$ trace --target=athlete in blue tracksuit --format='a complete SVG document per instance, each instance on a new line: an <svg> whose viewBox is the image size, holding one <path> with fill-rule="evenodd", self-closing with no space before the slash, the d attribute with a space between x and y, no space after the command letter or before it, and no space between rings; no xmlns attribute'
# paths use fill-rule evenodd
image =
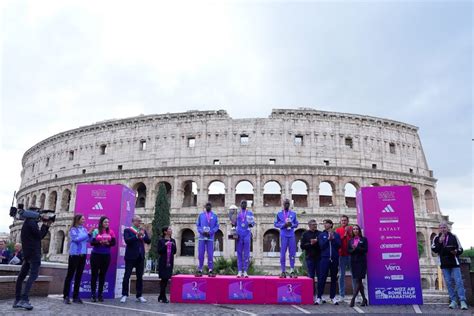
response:
<svg viewBox="0 0 474 316"><path fill-rule="evenodd" d="M237 253L238 277L248 277L247 270L249 265L250 257L250 245L252 236L251 229L255 224L252 211L247 209L247 201L243 200L241 203L241 208L237 216L236 225L236 229L238 237L237 242L237 250L236 248Z"/></svg>
<svg viewBox="0 0 474 316"><path fill-rule="evenodd" d="M329 273L331 277L330 298L335 305L339 305L336 297L336 291L339 257L339 252L338 250L341 246L341 240L339 235L333 229L333 222L327 218L324 222L324 226L325 230L317 236L321 252L321 256L318 280L318 289L317 298L315 304L317 305L321 304L321 300L326 282Z"/></svg>
<svg viewBox="0 0 474 316"><path fill-rule="evenodd" d="M290 201L287 199L285 199L283 205L283 210L279 211L276 216L274 223L275 227L280 229L280 253L281 273L280 277L285 278L286 276L286 254L287 248L289 248L290 264L290 277L297 277L294 271L295 260L296 252L296 242L295 237L294 230L298 225L297 217L295 212L289 209L290 205Z"/></svg>
<svg viewBox="0 0 474 316"><path fill-rule="evenodd" d="M208 260L209 276L212 277L216 275L213 272L213 263L214 241L214 236L219 228L219 224L217 215L212 210L212 206L209 201L205 206L205 210L199 214L196 224L199 233L198 250L198 256L199 262L198 271L196 272L196 276L202 276L202 270L204 262L204 255L207 251Z"/></svg>

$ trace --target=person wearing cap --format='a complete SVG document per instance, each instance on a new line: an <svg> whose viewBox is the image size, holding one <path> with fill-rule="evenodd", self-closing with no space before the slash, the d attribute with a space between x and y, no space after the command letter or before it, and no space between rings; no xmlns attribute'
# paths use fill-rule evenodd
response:
<svg viewBox="0 0 474 316"><path fill-rule="evenodd" d="M247 200L242 200L240 205L241 207L236 220L236 229L238 238L236 242L237 261L238 269L238 273L237 277L242 277L247 278L248 276L247 271L249 266L250 256L250 245L252 237L251 229L255 224L252 210L247 210Z"/></svg>
<svg viewBox="0 0 474 316"><path fill-rule="evenodd" d="M339 234L335 233L333 229L333 222L329 218L323 221L325 230L318 236L318 243L321 250L321 257L318 280L318 289L317 298L315 304L317 305L321 304L325 285L328 274L331 276L330 294L330 299L334 305L338 305L339 301L335 298L336 294L337 279L339 260L339 253L338 251L341 246L341 240Z"/></svg>
<svg viewBox="0 0 474 316"><path fill-rule="evenodd" d="M283 203L283 209L277 213L274 223L275 227L280 229L280 238L281 244L280 255L281 273L280 278L286 278L286 252L289 248L290 270L290 278L296 278L297 276L294 270L296 251L296 243L294 230L298 225L297 217L295 212L289 209L290 205L289 199L285 199Z"/></svg>

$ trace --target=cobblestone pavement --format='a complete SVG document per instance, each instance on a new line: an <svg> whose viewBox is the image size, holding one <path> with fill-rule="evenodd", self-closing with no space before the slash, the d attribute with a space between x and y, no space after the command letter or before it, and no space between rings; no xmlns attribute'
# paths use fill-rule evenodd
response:
<svg viewBox="0 0 474 316"><path fill-rule="evenodd" d="M120 303L118 299L108 300L104 303L93 303L85 300L83 304L64 305L59 296L51 296L47 298L32 297L31 302L34 307L33 311L16 310L12 308L12 300L0 300L0 315L7 315L15 314L30 315L119 315L202 315L234 315L279 314L321 314L342 315L364 313L389 315L390 314L404 315L421 313L426 314L434 314L473 315L474 310L471 306L466 312L459 309L453 310L448 309L447 304L443 302L432 302L419 306L399 306L389 305L385 306L349 307L347 303L343 303L337 306L328 303L320 306L306 305L215 305L193 304L163 304L157 302L157 296L145 296L147 303L137 303L132 296L125 304Z"/></svg>

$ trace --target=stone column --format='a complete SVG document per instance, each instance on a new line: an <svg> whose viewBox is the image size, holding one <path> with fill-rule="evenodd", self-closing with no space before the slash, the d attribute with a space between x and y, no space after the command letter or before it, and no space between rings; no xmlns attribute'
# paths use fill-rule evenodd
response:
<svg viewBox="0 0 474 316"><path fill-rule="evenodd" d="M254 209L257 208L262 208L263 206L263 191L261 185L261 175L259 171L258 171L256 175L256 179L254 187Z"/></svg>
<svg viewBox="0 0 474 316"><path fill-rule="evenodd" d="M235 203L235 189L233 185L233 180L231 176L227 176L226 182L225 193L225 204L224 209L227 210L230 206L231 205Z"/></svg>
<svg viewBox="0 0 474 316"><path fill-rule="evenodd" d="M202 209L207 201L207 191L208 193L207 186L205 189L204 184L204 177L202 174L200 177L199 186L197 190L197 205L198 209Z"/></svg>
<svg viewBox="0 0 474 316"><path fill-rule="evenodd" d="M175 209L180 207L182 205L182 201L183 200L179 199L179 188L178 177L176 176L174 176L173 183L173 188L171 201L170 205L171 209Z"/></svg>

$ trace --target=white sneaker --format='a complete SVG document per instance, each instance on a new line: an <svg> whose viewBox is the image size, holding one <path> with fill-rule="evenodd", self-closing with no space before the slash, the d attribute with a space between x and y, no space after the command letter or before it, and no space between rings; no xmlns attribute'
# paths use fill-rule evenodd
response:
<svg viewBox="0 0 474 316"><path fill-rule="evenodd" d="M334 298L330 301L332 301L333 305L339 305L339 300L336 298Z"/></svg>
<svg viewBox="0 0 474 316"><path fill-rule="evenodd" d="M240 278L242 277L242 271L238 271L237 277Z"/></svg>
<svg viewBox="0 0 474 316"><path fill-rule="evenodd" d="M127 299L127 296L122 296L122 298L120 300L121 303L125 303Z"/></svg>
<svg viewBox="0 0 474 316"><path fill-rule="evenodd" d="M321 305L322 302L320 298L318 298L314 301L314 305Z"/></svg>
<svg viewBox="0 0 474 316"><path fill-rule="evenodd" d="M248 275L246 271L243 272L243 277L246 278L248 278Z"/></svg>
<svg viewBox="0 0 474 316"><path fill-rule="evenodd" d="M141 296L137 298L136 301L141 303L145 303L148 301L143 297Z"/></svg>
<svg viewBox="0 0 474 316"><path fill-rule="evenodd" d="M346 302L345 301L345 297L343 296L339 296L338 301L342 303Z"/></svg>

